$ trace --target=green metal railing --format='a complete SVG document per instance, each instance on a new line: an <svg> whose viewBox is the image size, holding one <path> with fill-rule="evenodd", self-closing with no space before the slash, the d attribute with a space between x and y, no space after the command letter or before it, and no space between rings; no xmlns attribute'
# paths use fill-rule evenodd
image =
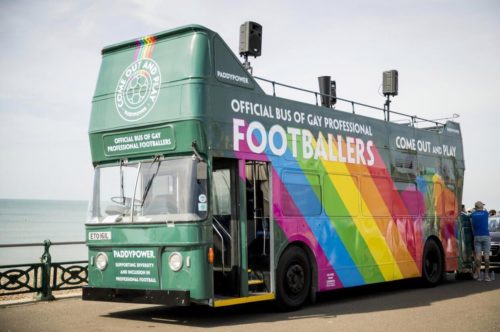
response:
<svg viewBox="0 0 500 332"><path fill-rule="evenodd" d="M54 298L52 291L64 290L80 288L88 283L88 261L75 261L59 262L53 263L50 253L50 247L53 245L78 245L85 244L85 242L57 242L53 243L49 240L46 240L42 243L10 244L0 244L0 248L30 247L35 246L44 246L44 251L39 263L8 265L0 266L0 297L2 296L36 292L38 300L53 300Z"/></svg>

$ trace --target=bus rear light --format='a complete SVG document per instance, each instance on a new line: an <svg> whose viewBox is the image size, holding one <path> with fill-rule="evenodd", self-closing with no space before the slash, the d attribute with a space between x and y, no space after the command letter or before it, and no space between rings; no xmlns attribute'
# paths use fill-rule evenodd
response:
<svg viewBox="0 0 500 332"><path fill-rule="evenodd" d="M212 247L209 247L208 252L208 260L209 264L213 265L214 259L214 252Z"/></svg>

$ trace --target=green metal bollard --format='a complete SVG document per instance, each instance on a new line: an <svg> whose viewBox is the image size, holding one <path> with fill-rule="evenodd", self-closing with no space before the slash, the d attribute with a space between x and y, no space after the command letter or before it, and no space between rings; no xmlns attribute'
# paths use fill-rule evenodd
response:
<svg viewBox="0 0 500 332"><path fill-rule="evenodd" d="M41 292L38 292L36 298L43 301L50 301L55 299L52 293L50 284L51 262L51 256L49 251L51 244L51 240L44 240L44 252L41 258L42 268L41 281L42 283L41 288Z"/></svg>

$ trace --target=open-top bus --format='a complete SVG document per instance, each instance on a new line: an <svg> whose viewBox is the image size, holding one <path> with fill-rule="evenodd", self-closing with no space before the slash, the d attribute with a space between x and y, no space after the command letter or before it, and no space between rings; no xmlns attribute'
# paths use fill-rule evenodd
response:
<svg viewBox="0 0 500 332"><path fill-rule="evenodd" d="M420 276L429 285L436 285L447 271L470 271L470 246L464 246L464 229L458 219L463 187L464 163L460 125L454 122L435 123L428 129L417 128L413 122L403 124L277 97L266 93L217 33L199 25L192 25L105 47L92 107L89 133L92 159L95 170L93 195L86 225L86 239L89 252L89 281L83 292L83 299L173 305L204 304L217 307L241 303L275 299L286 308L299 307L318 292Z"/></svg>

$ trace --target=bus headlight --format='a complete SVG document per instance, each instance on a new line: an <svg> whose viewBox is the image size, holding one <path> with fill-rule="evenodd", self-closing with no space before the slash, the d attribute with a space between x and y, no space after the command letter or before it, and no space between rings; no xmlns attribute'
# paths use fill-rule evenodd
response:
<svg viewBox="0 0 500 332"><path fill-rule="evenodd" d="M108 258L106 254L102 252L101 252L96 255L96 265L98 269L102 271L105 270L108 265Z"/></svg>
<svg viewBox="0 0 500 332"><path fill-rule="evenodd" d="M176 272L180 270L182 267L183 263L181 254L177 252L172 252L174 253L171 253L168 259L169 265L172 271Z"/></svg>

